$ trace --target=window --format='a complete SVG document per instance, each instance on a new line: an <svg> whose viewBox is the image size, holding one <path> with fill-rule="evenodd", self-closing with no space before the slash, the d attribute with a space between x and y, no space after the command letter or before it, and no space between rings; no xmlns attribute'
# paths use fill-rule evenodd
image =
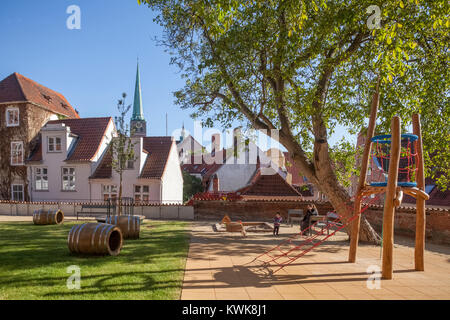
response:
<svg viewBox="0 0 450 320"><path fill-rule="evenodd" d="M149 200L149 186L143 186L135 185L134 192L134 198L135 202L148 202Z"/></svg>
<svg viewBox="0 0 450 320"><path fill-rule="evenodd" d="M128 160L127 163L127 169L134 169L134 160Z"/></svg>
<svg viewBox="0 0 450 320"><path fill-rule="evenodd" d="M15 201L24 201L24 188L23 184L12 184L11 188L12 192L12 200Z"/></svg>
<svg viewBox="0 0 450 320"><path fill-rule="evenodd" d="M19 165L23 165L23 142L21 141L19 142L11 142L11 164L12 166Z"/></svg>
<svg viewBox="0 0 450 320"><path fill-rule="evenodd" d="M61 150L61 138L59 137L48 137L48 152L60 152Z"/></svg>
<svg viewBox="0 0 450 320"><path fill-rule="evenodd" d="M48 190L48 169L46 168L36 168L35 171L35 189L38 191L43 191Z"/></svg>
<svg viewBox="0 0 450 320"><path fill-rule="evenodd" d="M117 197L117 186L115 185L104 185L102 186L103 192L103 200L106 201L109 199L112 199L114 203Z"/></svg>
<svg viewBox="0 0 450 320"><path fill-rule="evenodd" d="M14 107L15 108L11 108L11 107L6 109L6 126L9 127L15 126L19 126L19 109Z"/></svg>
<svg viewBox="0 0 450 320"><path fill-rule="evenodd" d="M75 191L75 168L62 168L62 189L66 191Z"/></svg>

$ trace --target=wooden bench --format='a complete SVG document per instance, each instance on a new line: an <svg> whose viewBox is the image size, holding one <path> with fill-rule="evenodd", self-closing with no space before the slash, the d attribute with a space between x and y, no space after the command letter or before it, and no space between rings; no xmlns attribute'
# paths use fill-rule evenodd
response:
<svg viewBox="0 0 450 320"><path fill-rule="evenodd" d="M107 204L83 204L81 210L82 211L77 211L77 221L78 219L80 214L83 215L91 216L101 214L105 214L108 216L112 214L115 214L116 206L111 204L105 203ZM91 211L91 209L105 209L107 210L99 211ZM85 211L85 209L89 209L89 211Z"/></svg>
<svg viewBox="0 0 450 320"><path fill-rule="evenodd" d="M311 216L309 220L309 227L314 224L315 227L321 227L321 232L323 231L324 227L326 227L328 224L327 216L322 215L319 215L315 216ZM312 228L308 229L310 235L311 233L311 229ZM327 234L329 234L329 230L327 230Z"/></svg>
<svg viewBox="0 0 450 320"><path fill-rule="evenodd" d="M321 227L321 232L322 232L324 228L328 227L327 231L327 235L329 235L329 231L330 229L328 226L331 224L337 226L342 226L342 224L340 221L339 216L332 212L329 212L325 215L311 216L309 222L309 226L313 225L316 222L315 227ZM311 229L309 229L309 233L311 234Z"/></svg>
<svg viewBox="0 0 450 320"><path fill-rule="evenodd" d="M303 218L303 210L301 209L289 209L288 211L288 215L287 224L290 224L292 228L293 225L293 222L299 222L299 224L300 224Z"/></svg>

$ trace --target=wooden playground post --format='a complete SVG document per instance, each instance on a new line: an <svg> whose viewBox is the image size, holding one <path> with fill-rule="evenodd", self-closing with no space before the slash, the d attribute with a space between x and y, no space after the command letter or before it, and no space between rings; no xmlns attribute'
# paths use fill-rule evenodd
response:
<svg viewBox="0 0 450 320"><path fill-rule="evenodd" d="M426 216L425 209L425 200L421 197L416 197L416 227L415 250L415 270L420 271L424 271L424 261L425 239ZM423 149L421 131L420 117L419 114L413 114L412 118L413 128L413 133L418 136L417 145L417 149L416 151L418 155L417 172L416 183L417 181L417 188L425 192L424 162L423 157Z"/></svg>
<svg viewBox="0 0 450 320"><path fill-rule="evenodd" d="M390 156L388 174L388 179L385 197L385 200L383 216L383 245L382 268L382 279L392 279L393 273L393 256L394 220L395 206L394 202L396 194L401 144L401 122L399 116L392 117L391 128L391 135Z"/></svg>
<svg viewBox="0 0 450 320"><path fill-rule="evenodd" d="M374 135L375 130L377 113L379 104L379 89L380 79L378 79L375 92L372 99L371 110L368 129L362 158L361 169L357 188L356 193L354 207L354 215L361 212L361 202L362 198L361 191L366 185L366 178L369 164L369 160L372 143L371 139ZM351 236L350 239L349 262L356 262L356 255L359 239L361 215L359 214L352 224Z"/></svg>

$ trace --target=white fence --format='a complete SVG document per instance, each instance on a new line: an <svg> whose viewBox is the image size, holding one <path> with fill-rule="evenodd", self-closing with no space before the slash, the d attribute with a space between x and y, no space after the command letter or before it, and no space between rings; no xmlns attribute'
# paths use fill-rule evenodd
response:
<svg viewBox="0 0 450 320"><path fill-rule="evenodd" d="M0 215L25 216L32 216L35 210L43 209L48 210L61 209L65 216L76 216L77 212L81 212L83 204L81 203L49 203L41 202L37 203L29 202L24 203L16 202L0 202ZM136 205L134 208L134 215L141 215L151 219L159 219L194 220L194 209L192 206L176 205ZM98 209L89 209L94 212L98 212ZM87 213L89 212L85 208L82 212Z"/></svg>

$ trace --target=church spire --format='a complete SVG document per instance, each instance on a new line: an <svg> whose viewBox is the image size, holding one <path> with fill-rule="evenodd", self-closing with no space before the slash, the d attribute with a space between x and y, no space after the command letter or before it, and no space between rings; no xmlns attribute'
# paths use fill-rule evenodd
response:
<svg viewBox="0 0 450 320"><path fill-rule="evenodd" d="M137 63L136 81L135 86L134 102L133 107L133 112L131 121L132 120L144 120L142 101L141 92L140 76L139 69L139 64Z"/></svg>
<svg viewBox="0 0 450 320"><path fill-rule="evenodd" d="M132 136L146 136L146 122L143 113L143 109L141 93L140 77L139 68L139 63L137 62L136 82L135 87L134 101L133 108L133 112L130 123L130 127L132 131Z"/></svg>

